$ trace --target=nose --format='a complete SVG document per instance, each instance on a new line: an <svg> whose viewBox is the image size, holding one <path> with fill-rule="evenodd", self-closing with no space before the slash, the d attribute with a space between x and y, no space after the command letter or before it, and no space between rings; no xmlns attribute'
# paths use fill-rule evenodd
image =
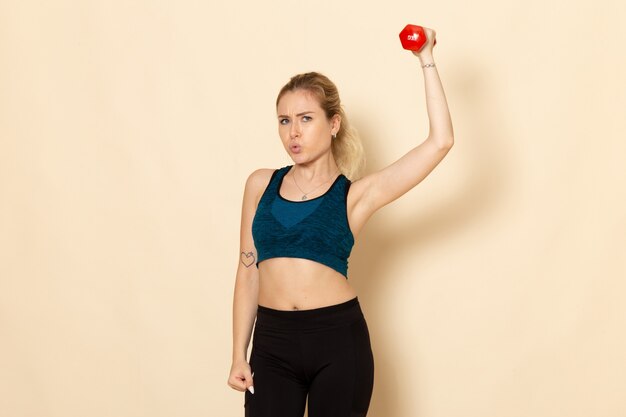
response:
<svg viewBox="0 0 626 417"><path fill-rule="evenodd" d="M300 136L300 128L297 122L295 122L295 121L291 123L290 130L290 138L295 138Z"/></svg>

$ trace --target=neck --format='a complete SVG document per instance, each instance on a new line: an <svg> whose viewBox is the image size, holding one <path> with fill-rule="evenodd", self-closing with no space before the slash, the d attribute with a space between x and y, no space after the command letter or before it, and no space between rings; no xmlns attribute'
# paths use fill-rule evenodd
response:
<svg viewBox="0 0 626 417"><path fill-rule="evenodd" d="M309 183L317 182L333 177L337 174L339 169L333 158L329 158L328 160L318 160L307 163L295 164L291 172L297 171L298 180L305 181Z"/></svg>

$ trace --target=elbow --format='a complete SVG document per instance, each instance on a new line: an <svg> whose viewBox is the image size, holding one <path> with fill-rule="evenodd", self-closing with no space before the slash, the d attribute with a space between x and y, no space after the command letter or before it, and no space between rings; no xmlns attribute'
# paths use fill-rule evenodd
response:
<svg viewBox="0 0 626 417"><path fill-rule="evenodd" d="M454 143L454 136L444 138L440 138L437 142L438 147L442 150L448 151L449 150L453 147Z"/></svg>

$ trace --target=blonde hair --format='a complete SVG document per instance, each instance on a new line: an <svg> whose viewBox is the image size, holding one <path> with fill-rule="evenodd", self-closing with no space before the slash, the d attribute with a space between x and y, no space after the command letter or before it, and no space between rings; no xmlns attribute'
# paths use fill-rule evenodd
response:
<svg viewBox="0 0 626 417"><path fill-rule="evenodd" d="M290 80L280 91L276 100L277 107L280 100L285 93L297 90L305 90L314 94L329 120L335 115L339 115L341 119L340 128L336 136L332 141L331 150L336 163L340 171L351 180L355 180L359 178L365 166L365 153L358 132L349 123L340 101L338 90L334 83L328 77L316 72L309 72L293 76Z"/></svg>

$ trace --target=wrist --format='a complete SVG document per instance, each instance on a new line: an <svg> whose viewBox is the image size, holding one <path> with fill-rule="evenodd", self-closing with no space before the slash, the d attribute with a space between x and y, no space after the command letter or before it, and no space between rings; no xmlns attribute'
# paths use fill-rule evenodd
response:
<svg viewBox="0 0 626 417"><path fill-rule="evenodd" d="M245 362L247 362L247 360L246 356L243 356L237 355L232 357L232 363Z"/></svg>
<svg viewBox="0 0 626 417"><path fill-rule="evenodd" d="M418 57L422 65L429 63L434 63L434 59L432 53L428 53L426 54L422 54L418 55Z"/></svg>
<svg viewBox="0 0 626 417"><path fill-rule="evenodd" d="M243 361L247 361L247 350L243 351L238 350L235 352L233 352L232 359L233 362Z"/></svg>

